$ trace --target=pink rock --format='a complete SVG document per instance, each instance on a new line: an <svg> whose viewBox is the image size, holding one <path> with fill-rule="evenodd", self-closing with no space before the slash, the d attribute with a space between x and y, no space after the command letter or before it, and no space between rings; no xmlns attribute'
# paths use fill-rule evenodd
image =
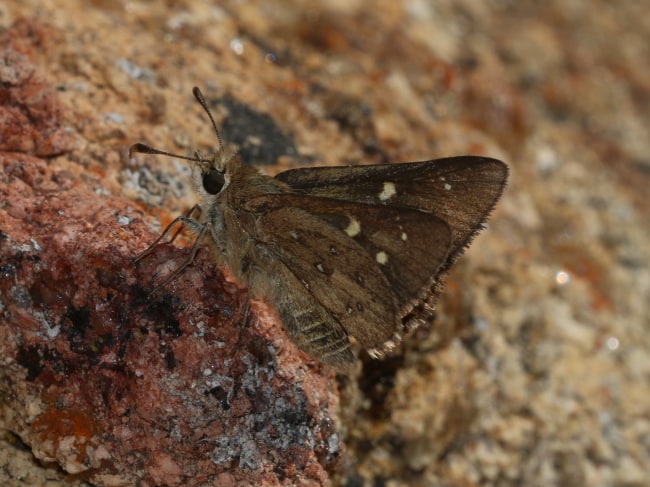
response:
<svg viewBox="0 0 650 487"><path fill-rule="evenodd" d="M68 473L82 473L96 485L322 485L340 458L342 446L332 422L337 397L331 375L295 348L285 336L274 313L262 303L247 304L247 294L211 263L207 250L200 251L195 262L175 282L152 297L149 293L161 273L170 271L186 257L186 249L164 244L137 266L130 260L155 239L145 223L149 217L125 200L100 195L73 170L82 171L69 162L65 169L55 160L48 162L25 153L50 154L65 151L66 145L58 138L60 121L52 87L45 84L30 85L33 76L23 55L5 51L3 76L14 75L17 83L2 95L0 139L4 151L0 153L0 394L3 404L2 426L19 435L40 460L58 462ZM22 116L26 111L35 114L37 119ZM46 119L51 131L40 124Z"/></svg>

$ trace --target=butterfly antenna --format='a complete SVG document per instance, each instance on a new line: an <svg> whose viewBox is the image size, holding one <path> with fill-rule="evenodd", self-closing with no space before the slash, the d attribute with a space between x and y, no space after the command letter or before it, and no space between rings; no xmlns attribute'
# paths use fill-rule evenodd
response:
<svg viewBox="0 0 650 487"><path fill-rule="evenodd" d="M192 90L193 94L204 110L207 114L212 124L213 128L218 140L220 148L223 148L223 143L216 123L211 112L203 95L199 88L195 86Z"/></svg>
<svg viewBox="0 0 650 487"><path fill-rule="evenodd" d="M140 143L136 143L131 145L129 149L129 158L132 158L135 153L141 153L157 155L162 155L186 160L196 162L211 162L210 160L204 159L200 157L198 153L195 154L195 157L190 157L177 154L153 148L145 144Z"/></svg>

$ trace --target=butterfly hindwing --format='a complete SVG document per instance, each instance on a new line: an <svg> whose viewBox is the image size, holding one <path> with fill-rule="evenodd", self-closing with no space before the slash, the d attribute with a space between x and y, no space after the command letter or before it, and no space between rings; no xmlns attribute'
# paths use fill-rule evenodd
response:
<svg viewBox="0 0 650 487"><path fill-rule="evenodd" d="M450 238L448 226L432 215L405 208L390 208L288 193L264 196L253 199L246 205L258 214L263 214L256 224L256 239L268 248L293 274L301 286L307 289L317 303L331 313L347 332L366 348L374 348L391 339L395 333L401 332L401 318L405 306L417 291L428 285L445 260Z"/></svg>
<svg viewBox="0 0 650 487"><path fill-rule="evenodd" d="M363 251L357 243L343 233L330 227L318 217L298 207L284 207L268 213L257 222L258 238L265 243L273 254L294 276L297 285L307 289L316 304L324 308L346 331L365 346L371 346L389 339L398 325L398 302L387 280L369 254Z"/></svg>
<svg viewBox="0 0 650 487"><path fill-rule="evenodd" d="M340 370L347 370L354 362L354 356L351 350L348 334L343 327L328 310L318 303L309 291L289 267L280 262L276 262L271 268L274 274L273 288L271 291L277 312L280 316L284 329L290 339L301 349L325 364L336 367Z"/></svg>

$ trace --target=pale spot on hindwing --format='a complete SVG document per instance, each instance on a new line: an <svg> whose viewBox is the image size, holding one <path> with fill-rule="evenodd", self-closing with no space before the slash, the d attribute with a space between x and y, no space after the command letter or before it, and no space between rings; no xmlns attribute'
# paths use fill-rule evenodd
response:
<svg viewBox="0 0 650 487"><path fill-rule="evenodd" d="M407 241L408 237L406 232L402 232L401 236L401 240L403 241Z"/></svg>
<svg viewBox="0 0 650 487"><path fill-rule="evenodd" d="M320 263L316 263L315 266L319 272L324 273L325 273L325 269L324 266Z"/></svg>
<svg viewBox="0 0 650 487"><path fill-rule="evenodd" d="M385 182L384 181L382 190L379 194L379 199L382 201L387 201L391 198L396 194L396 188L394 183L392 182Z"/></svg>
<svg viewBox="0 0 650 487"><path fill-rule="evenodd" d="M448 191L451 190L452 187L451 184L447 183L444 184L444 189Z"/></svg>
<svg viewBox="0 0 650 487"><path fill-rule="evenodd" d="M350 217L350 221L348 226L347 226L345 230L346 234L350 237L354 237L360 234L361 230L360 222L356 219L352 217Z"/></svg>
<svg viewBox="0 0 650 487"><path fill-rule="evenodd" d="M385 252L381 251L376 254L376 260L378 264L385 265L388 261L388 256Z"/></svg>

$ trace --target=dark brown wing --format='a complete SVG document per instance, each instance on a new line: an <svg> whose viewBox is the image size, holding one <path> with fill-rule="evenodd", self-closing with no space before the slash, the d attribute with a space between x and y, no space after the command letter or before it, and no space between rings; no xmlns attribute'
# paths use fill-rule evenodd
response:
<svg viewBox="0 0 650 487"><path fill-rule="evenodd" d="M296 190L308 195L368 204L380 207L416 209L429 214L448 225L451 237L442 262L433 257L436 270L422 288L410 295L410 299L401 307L404 311L403 322L406 328L414 328L432 315L434 306L441 289L440 279L480 230L504 189L508 174L508 167L500 160L473 156L460 156L429 161L397 164L345 167L322 167L291 170L278 174L276 178ZM399 289L400 283L391 279L391 283ZM410 285L403 290L414 291ZM432 242L432 246L440 244Z"/></svg>
<svg viewBox="0 0 650 487"><path fill-rule="evenodd" d="M311 293L289 267L276 260L271 270L273 286L272 293L273 302L280 317L285 331L289 337L298 347L323 363L335 367L341 371L347 371L354 363L354 356L351 351L349 337L341 324L327 309L316 301Z"/></svg>
<svg viewBox="0 0 650 487"><path fill-rule="evenodd" d="M479 230L502 193L507 180L508 168L503 162L490 158L474 156L460 156L421 162L381 165L338 167L320 167L289 170L278 174L275 178L295 189L310 195L377 205L415 208L432 214L449 225L452 235L450 258L463 248ZM386 187L386 183L393 183L394 194L389 197L392 187Z"/></svg>
<svg viewBox="0 0 650 487"><path fill-rule="evenodd" d="M266 247L291 273L300 284L314 298L314 303L326 310L339 324L365 348L376 348L401 331L404 304L436 275L447 256L450 240L449 227L433 215L406 208L394 208L294 194L278 194L259 197L247 203L247 207L262 217L257 220L255 240Z"/></svg>

